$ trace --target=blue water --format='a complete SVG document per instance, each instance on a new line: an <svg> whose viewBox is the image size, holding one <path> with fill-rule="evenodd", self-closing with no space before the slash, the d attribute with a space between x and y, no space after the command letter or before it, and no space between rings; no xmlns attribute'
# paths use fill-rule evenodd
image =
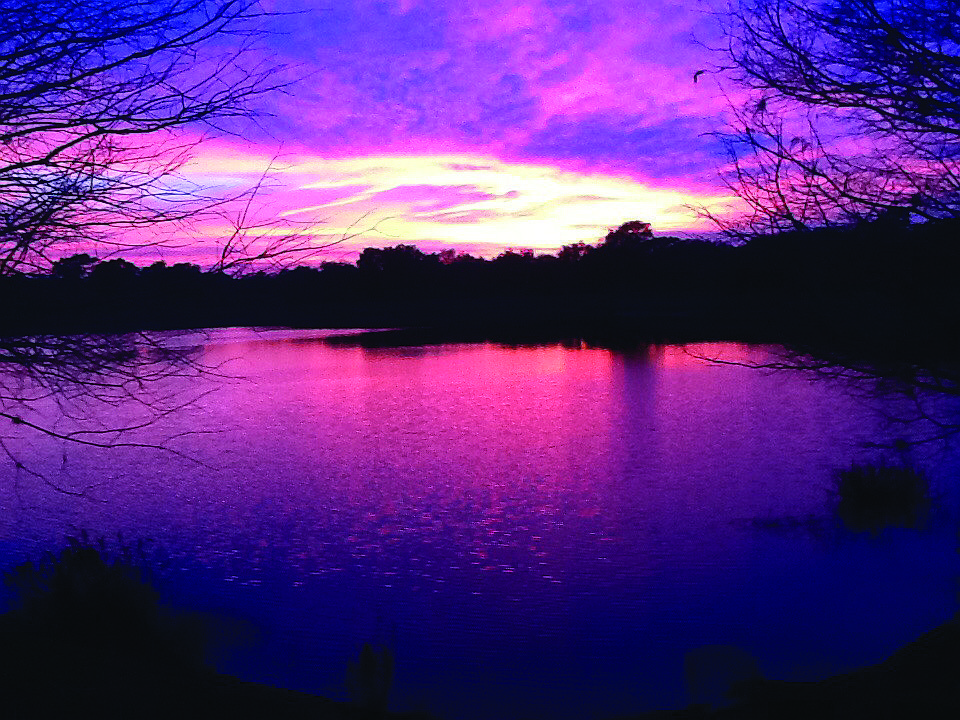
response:
<svg viewBox="0 0 960 720"><path fill-rule="evenodd" d="M693 658L747 657L768 677L807 680L876 661L953 615L957 608L957 452L944 442L882 450L869 444L919 438L931 428L897 423L913 408L903 397L795 371L775 372L716 362L763 363L777 350L724 344L643 348L628 352L573 346L510 347L488 344L379 349L328 343L318 332L223 330L169 340L195 346L204 374L164 379L143 391L154 403L78 401L85 427L133 424L153 407L183 407L122 438L167 447L86 448L12 427L3 442L37 477L6 463L0 470L0 562L6 567L58 547L69 533L143 540L166 601L215 615L235 640L212 655L219 668L248 679L345 698L345 670L365 641L390 647L396 659L391 708L427 710L445 718L581 718L676 706L705 697L703 677L723 668L691 664ZM926 471L936 498L925 527L851 533L835 515L831 473L851 462L909 461ZM23 410L63 431L80 427L50 403ZM956 408L940 401L935 410L956 418ZM50 486L85 492L82 498L63 495Z"/></svg>

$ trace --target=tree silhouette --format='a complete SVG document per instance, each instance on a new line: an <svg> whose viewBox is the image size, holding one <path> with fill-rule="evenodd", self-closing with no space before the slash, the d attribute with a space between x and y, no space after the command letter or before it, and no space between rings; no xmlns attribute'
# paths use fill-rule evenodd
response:
<svg viewBox="0 0 960 720"><path fill-rule="evenodd" d="M726 182L748 207L747 219L737 224L719 223L732 234L751 234L871 221L952 218L960 216L960 5L954 0L739 0L723 18L725 70L750 98L735 109L731 130L721 135L731 156Z"/></svg>
<svg viewBox="0 0 960 720"><path fill-rule="evenodd" d="M91 2L0 0L0 276L51 269L54 276L79 282L88 277L105 291L133 281L136 268L120 260L92 267L97 260L86 253L58 260L79 250L102 249L108 254L143 242L134 231L169 221L182 221L202 211L224 212L223 199L208 197L177 174L202 133L251 114L251 100L278 86L276 69L256 57L257 22L268 15L255 0L98 0ZM145 386L174 374L199 371L186 352L169 352L152 335L140 334L121 338L107 335L0 337L0 417L13 423L16 437L26 430L94 446L126 444L132 427L64 427L61 421L90 418L85 409L90 403L115 407L123 398L142 398L143 424L184 405L183 397L150 401ZM25 469L6 434L0 446L19 469ZM187 138L182 131L197 131Z"/></svg>
<svg viewBox="0 0 960 720"><path fill-rule="evenodd" d="M97 263L97 259L86 253L82 253L59 259L53 262L51 268L51 275L56 278L67 280L79 280L88 276L91 268Z"/></svg>
<svg viewBox="0 0 960 720"><path fill-rule="evenodd" d="M653 232L650 224L642 221L635 220L624 223L608 232L603 241L602 246L609 248L633 248L653 238Z"/></svg>
<svg viewBox="0 0 960 720"><path fill-rule="evenodd" d="M185 127L215 128L228 119L249 115L250 100L277 85L271 68L255 59L251 43L256 34L254 22L265 14L254 0L99 0L90 3L53 0L0 0L0 274L47 267L56 257L95 241L112 243L114 250L131 242L122 233L168 220L181 220L210 203L175 176L194 143L177 134Z"/></svg>

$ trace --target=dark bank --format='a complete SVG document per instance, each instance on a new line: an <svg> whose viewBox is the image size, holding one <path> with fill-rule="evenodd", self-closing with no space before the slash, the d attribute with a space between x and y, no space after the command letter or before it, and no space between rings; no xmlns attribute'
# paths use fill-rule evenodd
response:
<svg viewBox="0 0 960 720"><path fill-rule="evenodd" d="M187 264L138 266L121 259L99 261L83 254L56 261L49 274L0 277L0 296L13 311L4 315L0 328L6 335L128 331L243 326L414 328L411 340L558 339L578 336L603 341L697 341L720 340L816 345L829 348L864 347L874 352L940 356L954 350L954 337L945 330L957 323L960 297L952 270L960 260L956 242L957 220L908 225L882 220L858 225L755 237L740 245L654 236L647 223L631 222L611 231L597 246L569 245L554 255L507 251L491 261L449 251L431 254L407 245L363 251L356 263L326 262L319 266L233 276Z"/></svg>
<svg viewBox="0 0 960 720"><path fill-rule="evenodd" d="M210 617L166 607L151 582L142 555L119 543L111 553L103 540L93 544L86 536L71 540L67 548L36 563L26 563L6 575L6 585L13 591L8 609L0 618L3 674L1 684L7 717L44 718L68 715L80 717L245 717L429 720L427 713L389 713L387 703L393 670L388 650L365 645L358 660L349 663L348 680L355 696L352 702L334 702L317 696L239 680L215 671L207 658L210 643L218 642ZM702 701L682 709L618 716L623 720L743 719L832 717L855 718L949 717L960 711L960 694L956 681L956 659L960 649L960 625L955 619L929 631L875 666L805 683L763 680L752 657L734 648L708 647L687 655L687 676L702 698L709 697L721 707Z"/></svg>

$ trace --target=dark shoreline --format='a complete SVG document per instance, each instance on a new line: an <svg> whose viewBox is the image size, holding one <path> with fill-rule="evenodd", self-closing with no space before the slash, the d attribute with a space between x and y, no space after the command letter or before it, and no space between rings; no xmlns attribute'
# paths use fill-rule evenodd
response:
<svg viewBox="0 0 960 720"><path fill-rule="evenodd" d="M427 254L410 245L365 249L355 263L334 262L233 276L188 264L137 266L120 259L101 261L84 254L58 260L48 273L0 276L1 337L47 334L112 333L246 326L280 326L300 328L406 328L395 340L411 344L488 340L523 343L581 339L590 344L625 346L631 343L725 341L823 347L922 360L955 356L960 343L952 329L960 325L960 288L955 275L960 259L956 220L914 225L867 224L758 237L737 245L614 230L597 246L569 245L553 256L509 251L490 261L456 253Z"/></svg>
<svg viewBox="0 0 960 720"><path fill-rule="evenodd" d="M202 617L166 608L152 585L149 570L126 548L111 552L103 543L93 544L84 536L56 555L48 555L37 564L25 564L6 576L8 586L15 589L9 610L0 616L3 706L9 718L78 717L138 717L327 718L331 720L430 720L428 713L388 712L383 707L382 681L376 673L358 676L381 701L365 706L243 680L213 671L204 659L210 635ZM809 720L813 718L861 719L957 717L960 713L960 618L955 617L904 646L882 662L813 682L781 682L756 676L732 685L729 705L717 708L703 705L619 716L620 720Z"/></svg>
<svg viewBox="0 0 960 720"><path fill-rule="evenodd" d="M491 342L509 345L578 344L624 351L645 345L720 342L783 346L801 353L861 358L896 367L910 365L931 368L954 368L960 355L960 338L950 329L960 326L960 307L929 307L889 297L860 298L822 297L803 303L787 303L778 297L666 298L620 294L613 296L522 297L464 301L444 300L388 303L367 301L318 309L266 307L256 313L239 310L157 315L135 304L131 307L119 297L111 298L110 306L121 309L93 313L19 313L0 319L0 339L61 335L121 335L142 332L188 331L225 327L283 327L299 329L353 329L370 331L325 339L331 344L379 347Z"/></svg>

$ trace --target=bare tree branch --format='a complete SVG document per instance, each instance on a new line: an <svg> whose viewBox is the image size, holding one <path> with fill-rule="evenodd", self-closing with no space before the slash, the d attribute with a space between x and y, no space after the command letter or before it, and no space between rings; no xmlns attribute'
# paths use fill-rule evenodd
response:
<svg viewBox="0 0 960 720"><path fill-rule="evenodd" d="M212 391L183 394L182 381L191 377L225 376L219 368L198 362L196 345L172 346L162 336L146 333L123 335L50 336L0 339L0 418L9 422L13 434L0 437L0 448L16 468L67 494L85 494L67 490L52 482L42 473L27 466L11 443L32 433L73 444L94 448L138 448L160 451L202 465L200 461L175 448L172 442L183 437L218 432L201 430L163 435L157 441L155 429L158 423L195 405ZM106 408L121 411L121 419L101 424L94 420Z"/></svg>
<svg viewBox="0 0 960 720"><path fill-rule="evenodd" d="M955 399L960 397L960 369L955 362L940 361L923 363L890 358L886 359L817 348L765 347L765 352L775 358L760 362L733 360L707 355L684 348L685 354L713 364L734 366L769 372L801 373L813 379L845 384L854 392L868 399L895 398L901 400L897 412L883 410L888 427L899 429L900 436L893 445L914 445L935 443L960 437L960 420L956 416ZM872 443L878 448L888 445Z"/></svg>
<svg viewBox="0 0 960 720"><path fill-rule="evenodd" d="M750 93L751 101L734 107L730 131L719 134L731 158L723 179L748 207L747 216L731 223L702 212L735 237L866 221L952 218L960 215L960 4L955 0L816 0L735 0L721 18L726 44L720 49L727 61L717 68Z"/></svg>
<svg viewBox="0 0 960 720"><path fill-rule="evenodd" d="M187 181L179 172L204 132L230 132L234 120L253 117L253 101L268 91L283 91L282 72L259 51L264 21L274 14L252 0L0 0L0 275L49 269L58 258L97 247L108 253L164 242L159 226L221 216L238 201L244 206L234 236L225 245L221 261L230 268L317 251L303 236L281 233L264 247L245 240L255 229L245 224L267 177L255 187L232 197L213 195ZM170 349L157 337L144 333L122 336L99 336L0 338L0 413L17 437L24 431L90 447L160 447L180 456L175 448L139 441L140 432L200 398L195 395L186 399L170 388L170 378L218 372L197 363L190 349ZM14 436L0 437L0 449L19 471L48 479L26 467L13 447ZM114 426L97 424L92 406L122 408L126 414Z"/></svg>
<svg viewBox="0 0 960 720"><path fill-rule="evenodd" d="M281 89L276 68L259 59L254 46L260 21L268 15L255 0L99 0L95 4L73 0L0 1L0 273L43 268L76 245L87 246L94 241L124 243L122 233L163 222L182 220L218 202L186 186L176 174L194 145L178 135L185 127L223 129L223 121L251 115L250 102L265 92Z"/></svg>

